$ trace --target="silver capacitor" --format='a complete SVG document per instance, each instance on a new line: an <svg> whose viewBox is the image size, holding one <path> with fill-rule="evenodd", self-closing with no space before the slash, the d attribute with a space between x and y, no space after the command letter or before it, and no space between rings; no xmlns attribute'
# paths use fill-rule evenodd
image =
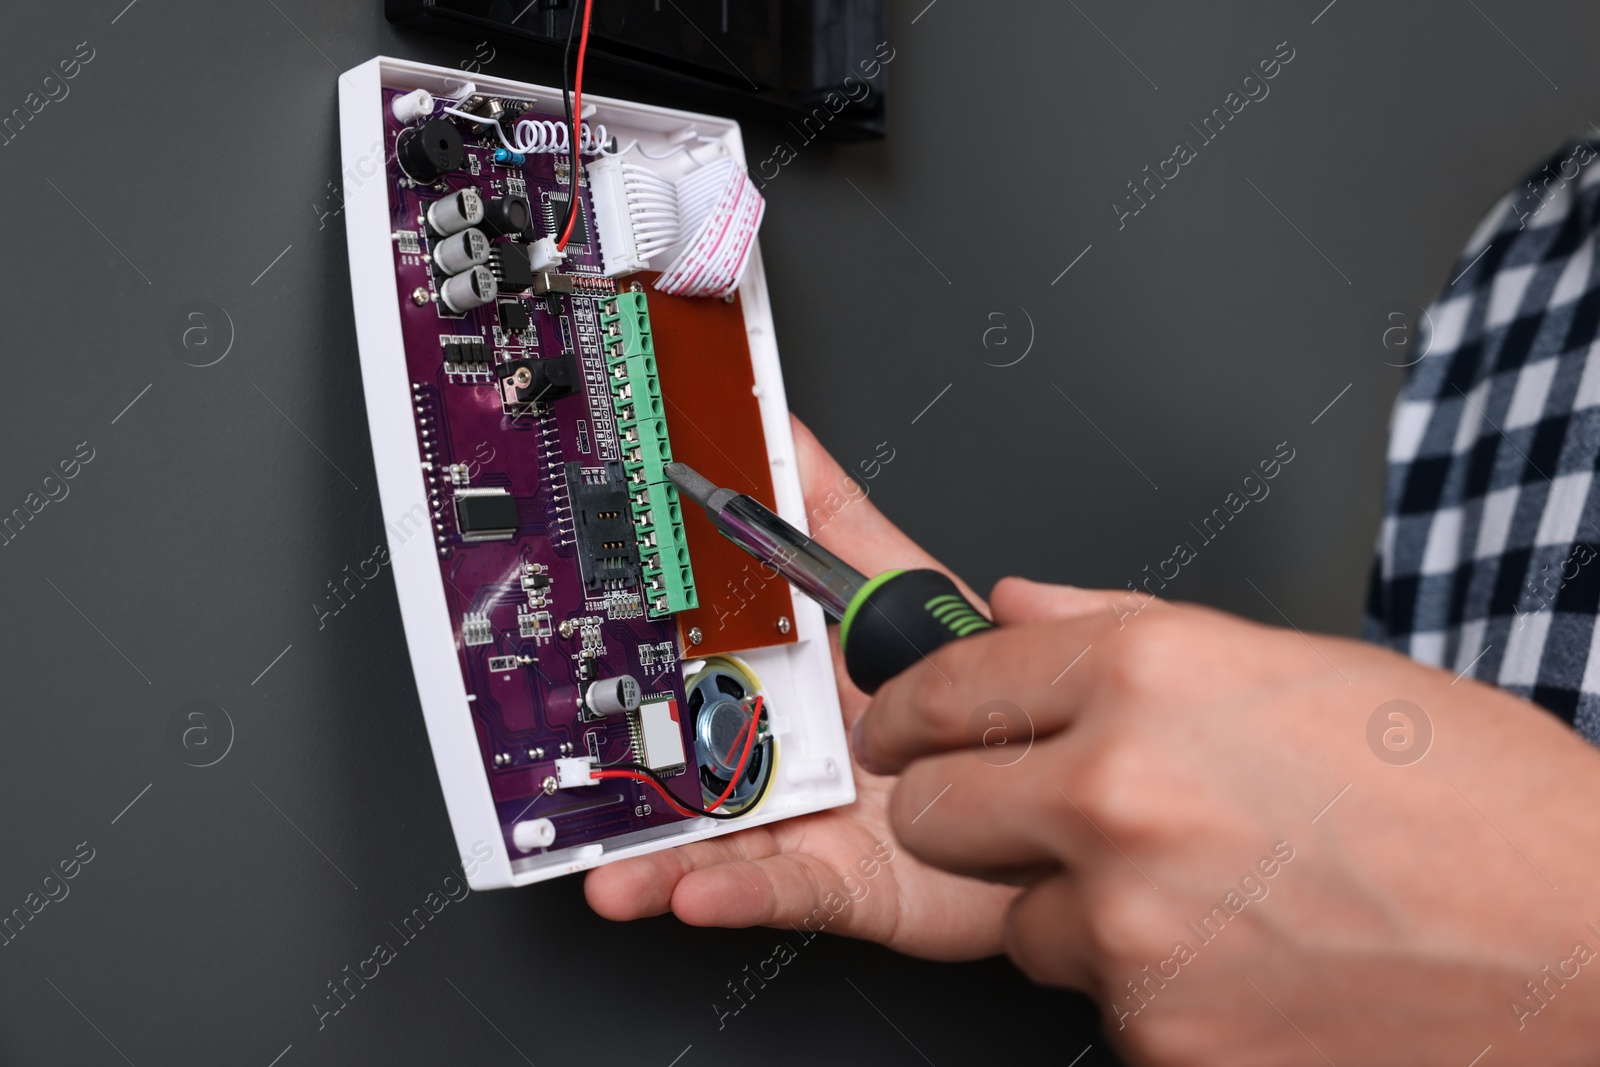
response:
<svg viewBox="0 0 1600 1067"><path fill-rule="evenodd" d="M498 294L498 284L492 273L485 267L477 266L446 279L439 285L439 298L452 313L459 314L493 302Z"/></svg>
<svg viewBox="0 0 1600 1067"><path fill-rule="evenodd" d="M595 681L589 684L585 692L585 704L592 714L606 716L639 710L641 702L641 691L637 680L629 674Z"/></svg>
<svg viewBox="0 0 1600 1067"><path fill-rule="evenodd" d="M447 275L455 275L487 262L490 252L489 239L478 229L470 228L434 244L433 259L438 268Z"/></svg>
<svg viewBox="0 0 1600 1067"><path fill-rule="evenodd" d="M483 222L485 210L483 199L476 189L468 188L459 191L448 197L434 202L426 211L426 222L431 231L440 236L449 236L479 225Z"/></svg>

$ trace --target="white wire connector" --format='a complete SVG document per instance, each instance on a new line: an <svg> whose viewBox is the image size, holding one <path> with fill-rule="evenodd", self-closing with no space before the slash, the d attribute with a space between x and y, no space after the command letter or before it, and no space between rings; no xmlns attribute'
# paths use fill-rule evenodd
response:
<svg viewBox="0 0 1600 1067"><path fill-rule="evenodd" d="M529 254L532 269L537 272L555 271L566 258L566 253L557 247L555 236L545 236L532 243L529 247Z"/></svg>
<svg viewBox="0 0 1600 1067"><path fill-rule="evenodd" d="M579 787L595 784L599 779L594 776L596 762L594 757L574 757L570 758L559 758L554 761L558 789Z"/></svg>
<svg viewBox="0 0 1600 1067"><path fill-rule="evenodd" d="M586 165L591 202L605 276L614 277L648 268L651 258L678 242L681 230L677 191L671 182L647 168L625 162L617 156L606 155Z"/></svg>

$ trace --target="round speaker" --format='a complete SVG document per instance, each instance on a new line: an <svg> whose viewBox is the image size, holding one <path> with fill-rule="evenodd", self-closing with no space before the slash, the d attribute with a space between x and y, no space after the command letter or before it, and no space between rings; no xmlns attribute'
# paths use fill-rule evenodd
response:
<svg viewBox="0 0 1600 1067"><path fill-rule="evenodd" d="M772 749L775 744L769 733L750 742L749 733L753 727L752 714L761 685L748 666L732 657L707 657L703 667L686 682L688 709L694 724L698 769L706 804L715 803L733 783L733 789L720 809L734 814L755 803L762 794L773 767ZM770 713L763 694L763 716Z"/></svg>

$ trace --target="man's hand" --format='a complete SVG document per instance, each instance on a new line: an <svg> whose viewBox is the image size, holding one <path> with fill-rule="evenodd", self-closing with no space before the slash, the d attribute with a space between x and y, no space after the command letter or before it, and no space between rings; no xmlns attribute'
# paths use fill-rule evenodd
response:
<svg viewBox="0 0 1600 1067"><path fill-rule="evenodd" d="M910 954L941 959L975 958L1000 952L1002 917L1015 889L937 870L898 849L885 807L896 780L855 769L858 799L851 805L611 864L589 872L585 889L592 908L605 917L624 921L671 911L687 923L706 926L800 925L821 910L828 931L877 941ZM940 567L885 518L797 420L794 429L808 513L832 517L812 531L820 543L868 574L892 568ZM868 699L849 682L834 640L835 669L847 728L858 718Z"/></svg>
<svg viewBox="0 0 1600 1067"><path fill-rule="evenodd" d="M901 775L889 805L893 832L906 851L943 870L1027 886L1005 916L1005 951L1035 980L1086 989L1103 1004L1106 1028L1135 1061L1168 1064L1438 1064L1501 1063L1594 1063L1600 1040L1600 754L1547 713L1491 687L1460 680L1366 644L1256 625L1208 609L1005 579L990 598L999 629L952 644L883 687L855 728L856 755L875 772ZM1004 701L1032 720L1032 750L997 761L974 740L974 711ZM1377 709L1395 699L1412 702L1432 724L1431 749L1411 764L1426 727L1412 708Z"/></svg>
<svg viewBox="0 0 1600 1067"><path fill-rule="evenodd" d="M1085 989L1103 1004L1107 1029L1135 1062L1158 1064L1592 1063L1600 1032L1600 754L1544 711L1493 688L1450 676L1362 643L1265 627L1206 609L1006 579L991 599L999 629L951 644L884 687L870 707L836 662L842 702L858 754L856 804L592 870L585 888L592 907L615 920L672 912L694 925L742 926L798 923L862 885L862 862L894 856L826 928L932 958L969 958L1004 950L1036 981ZM832 514L817 539L870 574L892 567L939 566L882 517L799 424L795 426L809 511ZM1002 724L1000 750L988 723Z"/></svg>

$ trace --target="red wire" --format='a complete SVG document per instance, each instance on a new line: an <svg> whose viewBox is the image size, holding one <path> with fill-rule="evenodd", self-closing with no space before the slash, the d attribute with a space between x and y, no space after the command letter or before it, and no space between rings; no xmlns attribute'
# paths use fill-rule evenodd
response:
<svg viewBox="0 0 1600 1067"><path fill-rule="evenodd" d="M753 750L753 744L758 728L762 705L763 697L757 696L747 727L746 745L737 770L730 780L728 786L715 802L708 807L706 811L714 811L724 803L733 792L746 770Z"/></svg>
<svg viewBox="0 0 1600 1067"><path fill-rule="evenodd" d="M758 695L750 720L745 729L746 739L740 765L723 794L705 810L714 811L726 801L747 769L758 727L763 698ZM696 811L686 806L651 777L634 771L624 770L600 770L593 775L597 779L628 779L651 786L679 813L691 817L705 815L705 811Z"/></svg>
<svg viewBox="0 0 1600 1067"><path fill-rule="evenodd" d="M581 207L577 200L579 196L579 170L581 163L582 88L584 64L589 33L592 0L585 0L582 29L575 75L573 122L571 149L573 180L571 189L575 204L557 243L558 249L564 250L568 243Z"/></svg>
<svg viewBox="0 0 1600 1067"><path fill-rule="evenodd" d="M681 814L692 817L704 814L688 808L653 779L637 772L621 770L606 770L595 773L596 779L621 778L633 780L651 786L666 800L668 804Z"/></svg>
<svg viewBox="0 0 1600 1067"><path fill-rule="evenodd" d="M739 749L755 719L751 719L740 730L734 739L729 749L725 754L722 762L725 764L732 760L735 751Z"/></svg>

